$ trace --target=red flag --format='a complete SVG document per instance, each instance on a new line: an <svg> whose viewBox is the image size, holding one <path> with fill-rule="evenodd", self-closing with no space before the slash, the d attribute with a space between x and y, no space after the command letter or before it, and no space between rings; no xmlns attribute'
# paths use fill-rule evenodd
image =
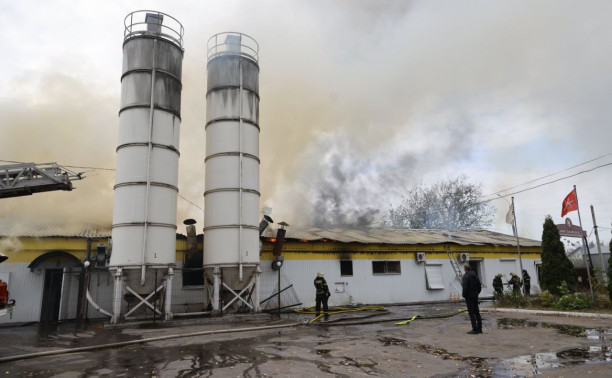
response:
<svg viewBox="0 0 612 378"><path fill-rule="evenodd" d="M578 205L576 197L576 193L575 189L574 189L567 195L563 201L562 208L561 217L563 217L568 213L572 211L574 211L578 209Z"/></svg>

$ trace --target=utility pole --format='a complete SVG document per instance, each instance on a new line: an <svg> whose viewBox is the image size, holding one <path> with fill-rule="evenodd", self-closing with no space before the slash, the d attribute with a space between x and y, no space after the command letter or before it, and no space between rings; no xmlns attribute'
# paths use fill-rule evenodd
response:
<svg viewBox="0 0 612 378"><path fill-rule="evenodd" d="M588 248L588 244L586 238L585 232L583 229L581 219L579 204L577 192L576 185L574 185L574 190L576 198L577 205L577 209L579 220L580 227L582 235L582 239L584 250L587 252L588 256L587 273L591 295L592 302L595 301L593 288L591 276L590 271L593 267L590 252Z"/></svg>
<svg viewBox="0 0 612 378"><path fill-rule="evenodd" d="M514 233L516 238L518 254L519 259L520 271L520 277L523 277L523 267L521 255L520 245L519 241L517 224L516 219L516 214L514 204L514 197L511 197L511 201L512 211L514 223Z"/></svg>
<svg viewBox="0 0 612 378"><path fill-rule="evenodd" d="M598 233L598 226L597 226L595 214L593 204L589 207L591 208L592 218L593 219L594 231L596 238L597 247L599 255L601 266L600 272L601 278L601 282L604 283L606 282L606 278L604 262L601 249L600 241Z"/></svg>

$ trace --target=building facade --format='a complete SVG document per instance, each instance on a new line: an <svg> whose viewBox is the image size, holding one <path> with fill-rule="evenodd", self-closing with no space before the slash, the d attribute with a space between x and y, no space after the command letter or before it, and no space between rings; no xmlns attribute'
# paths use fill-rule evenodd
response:
<svg viewBox="0 0 612 378"><path fill-rule="evenodd" d="M283 264L279 270L272 269L276 230L270 228L262 235L260 299L263 311L278 309L277 297L280 272L281 308L290 309L314 305L315 295L313 281L318 271L323 271L331 292L330 305L424 303L457 299L461 292L461 282L455 271L467 263L477 272L484 286L481 296L486 297L493 294L492 281L495 274L502 273L506 283L512 272L520 273L515 237L483 230L469 231L371 229L366 230L305 228L289 227L282 249ZM10 298L17 300L12 316L0 316L0 324L31 322L50 322L79 318L108 320L112 314L114 281L108 263L112 249L110 229L81 226L42 227L28 226L27 231L19 231L0 224L0 250L9 257L0 266L0 279L8 283ZM186 236L177 235L174 283L171 287L172 303L171 310L174 316L210 314L214 283L204 278L203 268L184 263L195 258L189 255ZM158 296L149 298L145 303L133 293L124 290L121 297L127 320L157 317L162 318L166 276L162 270L149 272L160 289ZM532 277L532 294L539 291L538 272L541 252L540 241L520 239L522 264ZM230 287L220 293L222 310L227 313L239 311L241 301L230 303L239 289ZM246 301L254 301L255 293L246 291L239 296ZM202 254L203 242L201 234L198 238L198 253ZM84 261L91 263L86 270Z"/></svg>

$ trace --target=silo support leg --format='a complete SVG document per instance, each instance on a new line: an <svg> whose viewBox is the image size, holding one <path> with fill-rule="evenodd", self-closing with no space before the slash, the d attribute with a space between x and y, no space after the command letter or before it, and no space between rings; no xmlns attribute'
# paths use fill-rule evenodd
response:
<svg viewBox="0 0 612 378"><path fill-rule="evenodd" d="M257 266L255 277L255 286L254 291L255 289L254 298L254 312L259 313L257 312L261 312L260 301L260 280L261 270L260 266Z"/></svg>
<svg viewBox="0 0 612 378"><path fill-rule="evenodd" d="M213 271L214 282L213 285L213 293L212 310L213 314L216 314L220 312L220 277L220 269L216 266Z"/></svg>
<svg viewBox="0 0 612 378"><path fill-rule="evenodd" d="M121 314L121 297L123 287L122 272L122 268L117 268L114 278L115 278L115 287L113 301L113 315L110 322L112 324L117 324L120 318Z"/></svg>
<svg viewBox="0 0 612 378"><path fill-rule="evenodd" d="M170 320L173 318L171 310L172 290L172 286L174 274L173 268L169 267L168 269L168 273L166 281L165 295L164 312L164 316L165 320Z"/></svg>

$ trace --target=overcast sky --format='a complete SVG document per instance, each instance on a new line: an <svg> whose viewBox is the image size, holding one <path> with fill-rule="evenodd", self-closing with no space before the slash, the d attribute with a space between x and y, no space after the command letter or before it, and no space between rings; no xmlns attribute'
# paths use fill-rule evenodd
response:
<svg viewBox="0 0 612 378"><path fill-rule="evenodd" d="M611 153L612 45L611 1L229 1L0 1L0 160L65 163L64 165L115 168L124 17L133 10L156 9L176 17L185 27L179 184L180 194L203 208L205 136L206 42L215 32L240 31L254 37L260 44L261 205L272 207L274 220L305 226L321 218L351 221L366 213L380 225L380 217L411 186L466 175L471 182L482 184L484 194L494 193ZM515 195L520 236L540 239L544 217L549 214L559 224L562 199L577 185L584 229L593 228L589 205L595 207L602 238L609 242L612 208L610 193L612 165ZM75 191L46 193L0 201L0 216L23 216L60 221L76 220L111 225L114 171L88 171ZM509 191L516 191L612 162L612 155ZM202 227L202 211L179 197L177 219L195 218ZM508 203L496 198L497 218L493 230L510 234L510 226L503 222ZM578 224L576 211L569 216Z"/></svg>

